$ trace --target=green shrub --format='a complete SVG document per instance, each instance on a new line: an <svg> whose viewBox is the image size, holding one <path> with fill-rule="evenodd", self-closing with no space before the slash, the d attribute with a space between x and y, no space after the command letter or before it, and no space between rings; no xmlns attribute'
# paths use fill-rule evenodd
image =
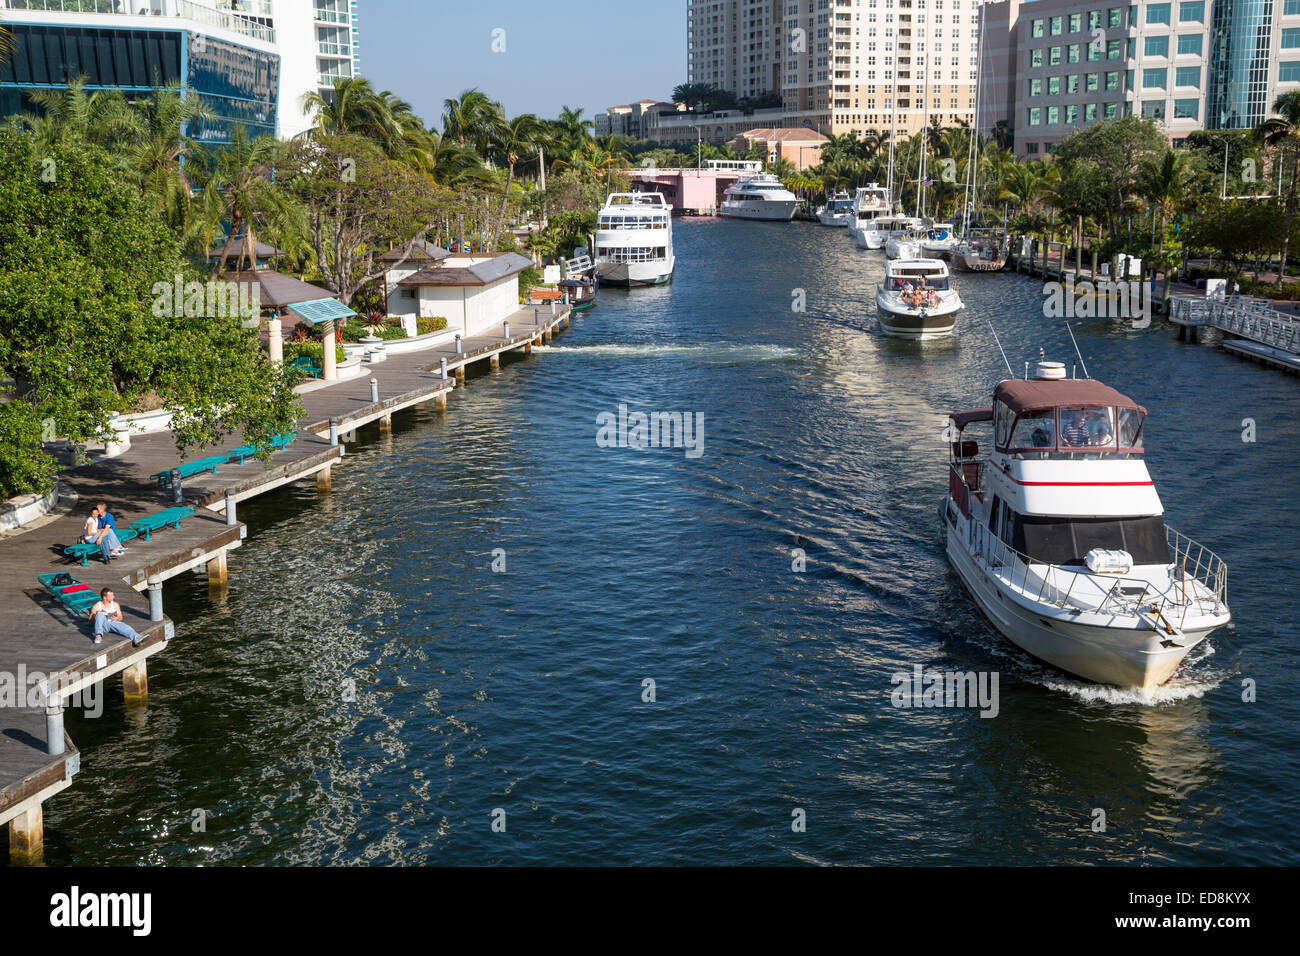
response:
<svg viewBox="0 0 1300 956"><path fill-rule="evenodd" d="M312 359L318 367L323 368L323 342L310 340L303 342L285 342L283 349L283 360L286 365L301 356L306 356ZM342 343L335 341L336 362L341 363L346 359L346 353Z"/></svg>
<svg viewBox="0 0 1300 956"><path fill-rule="evenodd" d="M446 318L441 316L431 317L426 317L422 316L417 318L417 335L423 335L428 334L445 329L448 323Z"/></svg>
<svg viewBox="0 0 1300 956"><path fill-rule="evenodd" d="M372 320L359 317L347 320L342 335L342 340L351 343L356 343L362 338L372 334L385 341L390 340L407 338L406 332L400 322L395 324L388 321L382 320L371 325ZM367 330L373 327L373 333Z"/></svg>

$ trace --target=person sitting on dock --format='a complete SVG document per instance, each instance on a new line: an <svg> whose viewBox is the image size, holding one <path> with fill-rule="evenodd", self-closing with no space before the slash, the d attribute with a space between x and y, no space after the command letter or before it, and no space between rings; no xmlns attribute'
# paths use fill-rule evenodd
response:
<svg viewBox="0 0 1300 956"><path fill-rule="evenodd" d="M92 543L100 545L102 558L106 565L114 557L118 557L125 551L112 528L101 526L98 507L94 507L87 518L83 531L82 539L83 543Z"/></svg>
<svg viewBox="0 0 1300 956"><path fill-rule="evenodd" d="M129 639L133 646L138 646L142 639L141 635L123 621L121 609L115 600L114 591L105 587L100 593L100 600L93 605L86 614L93 623L95 644L101 644L104 633L113 633Z"/></svg>
<svg viewBox="0 0 1300 956"><path fill-rule="evenodd" d="M106 502L100 502L97 506L99 525L102 528L106 528L115 531L115 517L108 510Z"/></svg>

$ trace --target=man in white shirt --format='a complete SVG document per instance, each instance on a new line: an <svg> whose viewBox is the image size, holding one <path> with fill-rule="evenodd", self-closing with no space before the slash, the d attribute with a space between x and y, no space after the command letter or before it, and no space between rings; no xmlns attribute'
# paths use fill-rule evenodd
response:
<svg viewBox="0 0 1300 956"><path fill-rule="evenodd" d="M88 610L87 616L93 623L95 644L101 644L103 633L113 633L130 639L133 646L137 646L143 638L139 633L124 623L120 607L115 600L114 591L105 587L100 593L100 600Z"/></svg>

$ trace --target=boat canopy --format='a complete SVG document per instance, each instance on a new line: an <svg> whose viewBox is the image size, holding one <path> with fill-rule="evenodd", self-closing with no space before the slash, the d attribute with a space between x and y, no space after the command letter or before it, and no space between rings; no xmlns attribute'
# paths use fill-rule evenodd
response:
<svg viewBox="0 0 1300 956"><path fill-rule="evenodd" d="M951 413L950 418L958 430L964 429L967 425L980 422L991 422L993 418L993 408L989 408L965 410Z"/></svg>
<svg viewBox="0 0 1300 956"><path fill-rule="evenodd" d="M1018 414L1028 410L1065 405L1076 406L1112 406L1139 410L1145 417L1146 409L1113 388L1099 381L1090 379L1065 379L1051 380L1029 379L1010 379L1000 382L995 388L994 399L1007 405L1010 410Z"/></svg>
<svg viewBox="0 0 1300 956"><path fill-rule="evenodd" d="M1142 430L1147 410L1111 387L1092 379L1012 379L999 382L994 393L994 443L997 451L1045 457L1074 456L1078 454L1142 454Z"/></svg>

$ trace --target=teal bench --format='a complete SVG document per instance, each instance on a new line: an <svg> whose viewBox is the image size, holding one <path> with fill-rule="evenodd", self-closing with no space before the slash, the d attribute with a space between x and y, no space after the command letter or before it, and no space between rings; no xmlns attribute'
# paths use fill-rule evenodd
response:
<svg viewBox="0 0 1300 956"><path fill-rule="evenodd" d="M102 548L98 543L78 543L62 549L64 554L74 558L79 558L81 566L87 566L89 556L101 554ZM120 543L124 543L134 539L138 536L138 531L129 529L113 529Z"/></svg>
<svg viewBox="0 0 1300 956"><path fill-rule="evenodd" d="M182 480L210 471L213 475L217 474L220 466L228 463L228 455L218 455L178 465L176 469ZM157 481L164 490L169 488L172 480L172 469L150 475L152 480Z"/></svg>
<svg viewBox="0 0 1300 956"><path fill-rule="evenodd" d="M259 450L259 446L249 444L238 447L227 453L227 459L232 463L243 465L246 459L255 455ZM273 436L267 444L273 451L283 450L295 441L297 437L296 433Z"/></svg>
<svg viewBox="0 0 1300 956"><path fill-rule="evenodd" d="M179 529L181 521L194 515L194 508L186 506L175 506L150 516L133 521L130 526L133 537L137 534L142 534L145 541L150 541L152 533L169 526Z"/></svg>
<svg viewBox="0 0 1300 956"><path fill-rule="evenodd" d="M313 379L317 379L323 372L312 357L301 355L289 362L287 368L298 371L309 376Z"/></svg>
<svg viewBox="0 0 1300 956"><path fill-rule="evenodd" d="M74 578L72 584L65 586L78 589L65 593L64 587L58 587L53 584L53 580L60 575L60 571L38 575L38 580L47 591L78 616L83 616L99 599L99 594L94 590L83 585Z"/></svg>

